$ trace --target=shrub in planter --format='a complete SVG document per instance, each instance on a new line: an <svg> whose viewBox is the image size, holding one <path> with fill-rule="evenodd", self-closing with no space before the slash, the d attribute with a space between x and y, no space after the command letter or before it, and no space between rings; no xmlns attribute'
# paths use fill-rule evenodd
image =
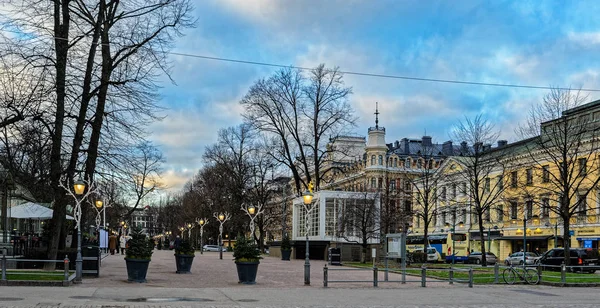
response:
<svg viewBox="0 0 600 308"><path fill-rule="evenodd" d="M179 245L175 250L175 254L176 264L177 269L176 273L181 274L187 274L191 273L191 268L195 254L195 250L190 241L188 240L182 240Z"/></svg>
<svg viewBox="0 0 600 308"><path fill-rule="evenodd" d="M152 239L148 239L146 235L142 233L141 227L134 226L131 230L131 238L127 243L128 247L126 250L126 257L125 257L128 275L128 281L135 282L146 282L146 276L148 267L153 251L154 244Z"/></svg>
<svg viewBox="0 0 600 308"><path fill-rule="evenodd" d="M413 252L412 255L412 259L414 263L425 263L427 260L427 256L424 252L418 251L420 252Z"/></svg>
<svg viewBox="0 0 600 308"><path fill-rule="evenodd" d="M237 270L238 273L239 283L246 284L255 284L256 276L260 258L260 251L255 243L244 236L237 236L236 243L233 249L233 255Z"/></svg>
<svg viewBox="0 0 600 308"><path fill-rule="evenodd" d="M290 260L291 252L291 244L288 235L286 234L283 238L281 244L281 259L289 261Z"/></svg>

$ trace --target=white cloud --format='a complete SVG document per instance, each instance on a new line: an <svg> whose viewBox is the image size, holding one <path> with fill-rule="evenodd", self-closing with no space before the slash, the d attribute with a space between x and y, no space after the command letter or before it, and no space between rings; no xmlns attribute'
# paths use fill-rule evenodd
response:
<svg viewBox="0 0 600 308"><path fill-rule="evenodd" d="M596 45L600 44L600 32L569 32L567 36L567 37L570 41L579 45L580 47L587 48L591 47L591 45Z"/></svg>

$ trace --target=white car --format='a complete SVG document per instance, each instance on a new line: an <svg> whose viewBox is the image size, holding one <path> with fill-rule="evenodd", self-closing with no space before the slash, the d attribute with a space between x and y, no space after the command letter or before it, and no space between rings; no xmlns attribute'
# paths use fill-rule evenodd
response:
<svg viewBox="0 0 600 308"><path fill-rule="evenodd" d="M204 245L203 247L203 251L213 251L218 252L219 250L219 246L217 245ZM222 249L222 251L226 252L227 250L227 248L225 247L221 247Z"/></svg>
<svg viewBox="0 0 600 308"><path fill-rule="evenodd" d="M428 247L427 250L427 262L438 262L441 258L441 256L437 250L433 247ZM423 253L423 249L422 248L418 248L414 250L413 253L416 252Z"/></svg>
<svg viewBox="0 0 600 308"><path fill-rule="evenodd" d="M522 265L523 263L523 252L517 252L510 255L510 256L505 259L505 265ZM536 262L540 257L535 254L535 253L531 252L527 252L525 257L525 261L526 265L532 265L536 263Z"/></svg>

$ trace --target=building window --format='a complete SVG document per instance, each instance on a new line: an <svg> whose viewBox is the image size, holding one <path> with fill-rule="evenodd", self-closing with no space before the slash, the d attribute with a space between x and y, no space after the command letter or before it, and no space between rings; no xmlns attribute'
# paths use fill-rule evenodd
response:
<svg viewBox="0 0 600 308"><path fill-rule="evenodd" d="M533 183L533 172L531 168L527 168L529 169L526 169L526 184L528 185L532 185Z"/></svg>
<svg viewBox="0 0 600 308"><path fill-rule="evenodd" d="M490 208L487 208L484 213L484 217L485 221L490 222L491 220L491 213Z"/></svg>
<svg viewBox="0 0 600 308"><path fill-rule="evenodd" d="M518 205L516 201L510 201L510 207L511 219L517 219L517 207Z"/></svg>
<svg viewBox="0 0 600 308"><path fill-rule="evenodd" d="M501 222L504 220L504 214L503 207L502 205L498 205L497 210L497 219L500 223Z"/></svg>
<svg viewBox="0 0 600 308"><path fill-rule="evenodd" d="M548 183L549 181L550 172L549 171L549 165L545 165L543 166L542 167L542 182L544 183Z"/></svg>
<svg viewBox="0 0 600 308"><path fill-rule="evenodd" d="M410 215L412 212L412 204L411 200L405 200L404 203L404 207L405 215Z"/></svg>
<svg viewBox="0 0 600 308"><path fill-rule="evenodd" d="M371 158L371 165L375 165L375 155L372 155Z"/></svg>
<svg viewBox="0 0 600 308"><path fill-rule="evenodd" d="M485 192L488 193L490 192L490 178L485 178L484 187Z"/></svg>
<svg viewBox="0 0 600 308"><path fill-rule="evenodd" d="M511 187L513 188L517 188L518 181L518 176L517 171L513 171L512 173L511 171Z"/></svg>
<svg viewBox="0 0 600 308"><path fill-rule="evenodd" d="M577 205L579 210L578 215L581 216L586 216L587 214L587 207L586 196L584 195L578 195L578 205Z"/></svg>
<svg viewBox="0 0 600 308"><path fill-rule="evenodd" d="M456 200L457 194L457 188L456 184L452 184L451 188L452 190L452 200Z"/></svg>
<svg viewBox="0 0 600 308"><path fill-rule="evenodd" d="M503 184L503 176L501 175L497 177L497 184L498 190L502 191L504 189Z"/></svg>
<svg viewBox="0 0 600 308"><path fill-rule="evenodd" d="M411 160L410 158L406 158L405 163L405 167L407 168L411 168Z"/></svg>
<svg viewBox="0 0 600 308"><path fill-rule="evenodd" d="M395 191L396 189L396 180L390 180L390 190Z"/></svg>
<svg viewBox="0 0 600 308"><path fill-rule="evenodd" d="M467 194L467 186L466 182L462 182L461 185L461 193L464 198Z"/></svg>
<svg viewBox="0 0 600 308"><path fill-rule="evenodd" d="M410 192L412 191L412 185L410 181L411 180L406 180L405 183L405 192L409 193Z"/></svg>
<svg viewBox="0 0 600 308"><path fill-rule="evenodd" d="M547 197L542 197L541 202L541 216L544 217L549 217L549 209L550 211L549 202L549 198Z"/></svg>
<svg viewBox="0 0 600 308"><path fill-rule="evenodd" d="M467 211L468 210L464 209L462 211L462 221L465 222L466 222L467 218Z"/></svg>
<svg viewBox="0 0 600 308"><path fill-rule="evenodd" d="M371 188L375 188L376 186L376 180L375 178L371 178Z"/></svg>
<svg viewBox="0 0 600 308"><path fill-rule="evenodd" d="M526 210L527 218L530 219L533 215L533 201L531 200L527 200L526 203Z"/></svg>
<svg viewBox="0 0 600 308"><path fill-rule="evenodd" d="M578 159L579 171L579 175L581 176L585 176L587 171L587 166L586 168L587 163L587 159L585 158L580 158Z"/></svg>
<svg viewBox="0 0 600 308"><path fill-rule="evenodd" d="M383 156L381 155L380 154L378 158L379 158L378 162L379 160L379 165L383 165Z"/></svg>
<svg viewBox="0 0 600 308"><path fill-rule="evenodd" d="M422 168L422 159L417 159L417 168L420 169Z"/></svg>
<svg viewBox="0 0 600 308"><path fill-rule="evenodd" d="M445 201L447 197L446 192L447 194L446 189L446 187L442 187L441 194L441 198L444 202Z"/></svg>
<svg viewBox="0 0 600 308"><path fill-rule="evenodd" d="M381 189L383 184L383 178L379 178L378 181L378 188Z"/></svg>
<svg viewBox="0 0 600 308"><path fill-rule="evenodd" d="M397 162L398 162L397 158L394 158L393 161L393 167L397 167Z"/></svg>

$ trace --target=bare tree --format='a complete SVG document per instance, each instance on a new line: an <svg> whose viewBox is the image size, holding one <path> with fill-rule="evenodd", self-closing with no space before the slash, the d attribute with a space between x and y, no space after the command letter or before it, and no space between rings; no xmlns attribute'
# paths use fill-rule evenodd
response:
<svg viewBox="0 0 600 308"><path fill-rule="evenodd" d="M338 209L341 214L339 235L347 241L360 244L362 248L361 259L362 264L366 262L366 256L370 240L379 240L380 232L380 204L379 206L380 193L365 192L361 192L359 198L343 199L344 204Z"/></svg>
<svg viewBox="0 0 600 308"><path fill-rule="evenodd" d="M134 196L134 202L125 215L126 219L137 209L140 204L149 194L163 186L160 180L160 175L162 172L162 164L164 160L161 153L153 146L147 142L139 145L134 153L135 157L129 168L128 179L130 190Z"/></svg>
<svg viewBox="0 0 600 308"><path fill-rule="evenodd" d="M454 158L461 163L463 168L458 174L467 185L466 189L471 203L471 213L477 217L479 235L481 239L480 246L482 254L482 265L487 265L484 235L484 213L488 218L491 210L503 202L503 195L506 185L504 185L504 176L507 165L506 161L501 160L501 151L491 152L491 144L495 142L498 136L494 126L481 116L477 116L472 119L466 118L457 125L454 130L454 139L466 142L473 146L466 146L463 150L467 154L463 157Z"/></svg>
<svg viewBox="0 0 600 308"><path fill-rule="evenodd" d="M587 222L587 214L593 208L587 203L588 196L596 191L600 178L597 174L600 170L600 162L597 155L599 150L598 127L591 114L587 113L585 108L579 108L588 97L582 95L580 91L554 89L546 95L540 104L532 107L526 124L519 129L522 136L532 138L527 147L528 164L536 173L541 175L542 182L532 181L528 183L531 194L541 196L537 201L542 206L542 211L552 211L562 220L564 248L567 252L570 247L570 229L571 221L575 216L582 222ZM564 264L570 265L569 253L565 253ZM553 202L558 206L549 206Z"/></svg>

